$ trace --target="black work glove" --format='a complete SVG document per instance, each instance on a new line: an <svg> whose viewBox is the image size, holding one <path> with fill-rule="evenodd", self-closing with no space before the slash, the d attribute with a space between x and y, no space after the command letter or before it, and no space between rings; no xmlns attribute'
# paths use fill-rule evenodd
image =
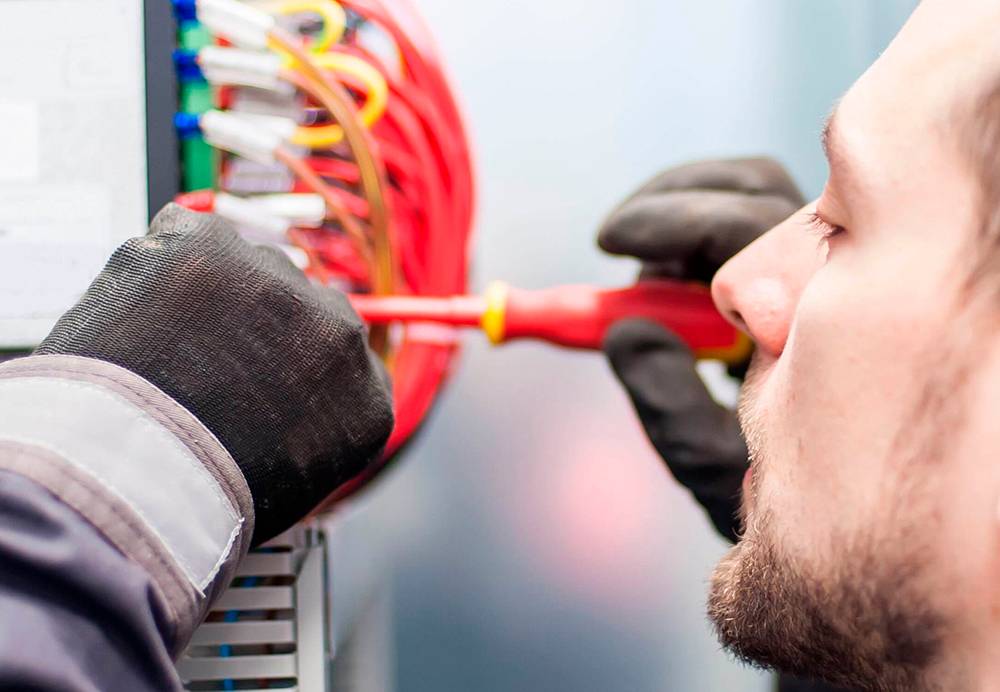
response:
<svg viewBox="0 0 1000 692"><path fill-rule="evenodd" d="M366 328L343 294L313 285L279 250L249 246L222 220L170 205L155 218L148 236L130 240L120 247L77 305L62 317L36 353L83 356L111 362L146 379L185 407L213 433L232 456L247 480L255 508L254 543L264 542L292 525L344 482L356 476L378 457L394 424L384 372L368 347Z"/></svg>
<svg viewBox="0 0 1000 692"><path fill-rule="evenodd" d="M643 263L639 278L668 278L709 283L721 265L764 232L784 220L804 204L804 198L783 168L771 159L757 158L693 163L668 170L641 187L609 216L599 232L598 243L606 252L636 257ZM714 401L695 370L692 354L679 338L656 324L640 320L627 320L613 326L606 337L605 349L613 368L629 394L649 438L678 481L690 490L708 513L719 533L735 541L739 528L737 514L742 479L748 464L747 451L734 414ZM745 365L733 372L742 375Z"/></svg>

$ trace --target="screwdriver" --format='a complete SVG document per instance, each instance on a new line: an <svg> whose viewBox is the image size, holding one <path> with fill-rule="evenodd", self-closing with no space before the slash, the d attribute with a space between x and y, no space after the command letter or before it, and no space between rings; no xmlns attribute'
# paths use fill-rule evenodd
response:
<svg viewBox="0 0 1000 692"><path fill-rule="evenodd" d="M606 331L617 321L627 318L643 318L658 323L678 335L700 359L716 359L732 364L745 360L752 348L749 339L727 322L715 308L708 288L702 285L668 280L643 280L630 288L604 289L586 285L567 285L535 290L516 289L502 282L493 282L482 296L466 295L440 297L352 295L349 299L359 315L370 324L387 324L397 322L428 322L481 329L495 345L521 339L534 339L569 348L601 350Z"/></svg>

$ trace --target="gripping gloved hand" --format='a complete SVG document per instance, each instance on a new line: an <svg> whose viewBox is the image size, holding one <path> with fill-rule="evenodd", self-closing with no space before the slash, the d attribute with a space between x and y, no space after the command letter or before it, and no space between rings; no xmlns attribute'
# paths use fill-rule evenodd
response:
<svg viewBox="0 0 1000 692"><path fill-rule="evenodd" d="M112 363L142 377L187 409L223 444L246 479L254 509L254 544L267 540L294 524L339 486L358 474L379 455L394 424L385 375L368 345L365 326L341 293L313 285L280 251L248 245L222 220L171 205L157 216L147 237L132 239L119 248L79 303L64 315L35 354L80 356Z"/></svg>
<svg viewBox="0 0 1000 692"><path fill-rule="evenodd" d="M653 178L614 210L598 232L598 244L609 253L635 257L641 261L640 278L668 278L709 283L717 270L745 246L800 208L805 200L788 174L777 162L764 158L698 162L673 168ZM741 483L748 464L747 452L735 415L712 399L695 369L695 359L681 340L658 325L643 320L625 320L609 330L604 347L613 369L624 386L651 441L677 480L691 491L722 535L735 541L739 528L737 515ZM731 372L739 377L745 370L745 365Z"/></svg>

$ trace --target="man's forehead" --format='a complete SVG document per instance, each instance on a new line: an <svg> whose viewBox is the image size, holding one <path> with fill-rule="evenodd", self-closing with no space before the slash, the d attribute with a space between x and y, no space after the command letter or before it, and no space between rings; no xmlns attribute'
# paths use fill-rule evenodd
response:
<svg viewBox="0 0 1000 692"><path fill-rule="evenodd" d="M960 111L977 100L987 84L1000 79L1000 3L995 0L924 0L887 49L846 94L828 123L825 137L833 168L838 155L854 172L892 185L918 167L938 165L942 147L952 148L952 125Z"/></svg>
<svg viewBox="0 0 1000 692"><path fill-rule="evenodd" d="M981 86L984 80L1000 77L1000 3L995 0L923 0L886 50L859 81L858 86L873 82L880 88L888 91L887 96L902 101L917 99L926 100L928 105L935 101L943 102L950 95L966 93L969 87Z"/></svg>

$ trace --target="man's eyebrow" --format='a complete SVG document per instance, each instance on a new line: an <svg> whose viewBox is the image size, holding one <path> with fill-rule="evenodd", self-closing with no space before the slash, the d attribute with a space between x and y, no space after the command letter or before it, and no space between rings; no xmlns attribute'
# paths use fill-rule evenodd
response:
<svg viewBox="0 0 1000 692"><path fill-rule="evenodd" d="M836 146L836 122L838 110L835 108L827 118L824 125L821 136L821 142L824 154L831 168L832 168L839 151Z"/></svg>
<svg viewBox="0 0 1000 692"><path fill-rule="evenodd" d="M826 121L821 136L821 142L825 156L828 161L831 181L846 188L856 188L856 180L854 167L851 163L850 158L845 150L839 128L838 109L835 108Z"/></svg>

